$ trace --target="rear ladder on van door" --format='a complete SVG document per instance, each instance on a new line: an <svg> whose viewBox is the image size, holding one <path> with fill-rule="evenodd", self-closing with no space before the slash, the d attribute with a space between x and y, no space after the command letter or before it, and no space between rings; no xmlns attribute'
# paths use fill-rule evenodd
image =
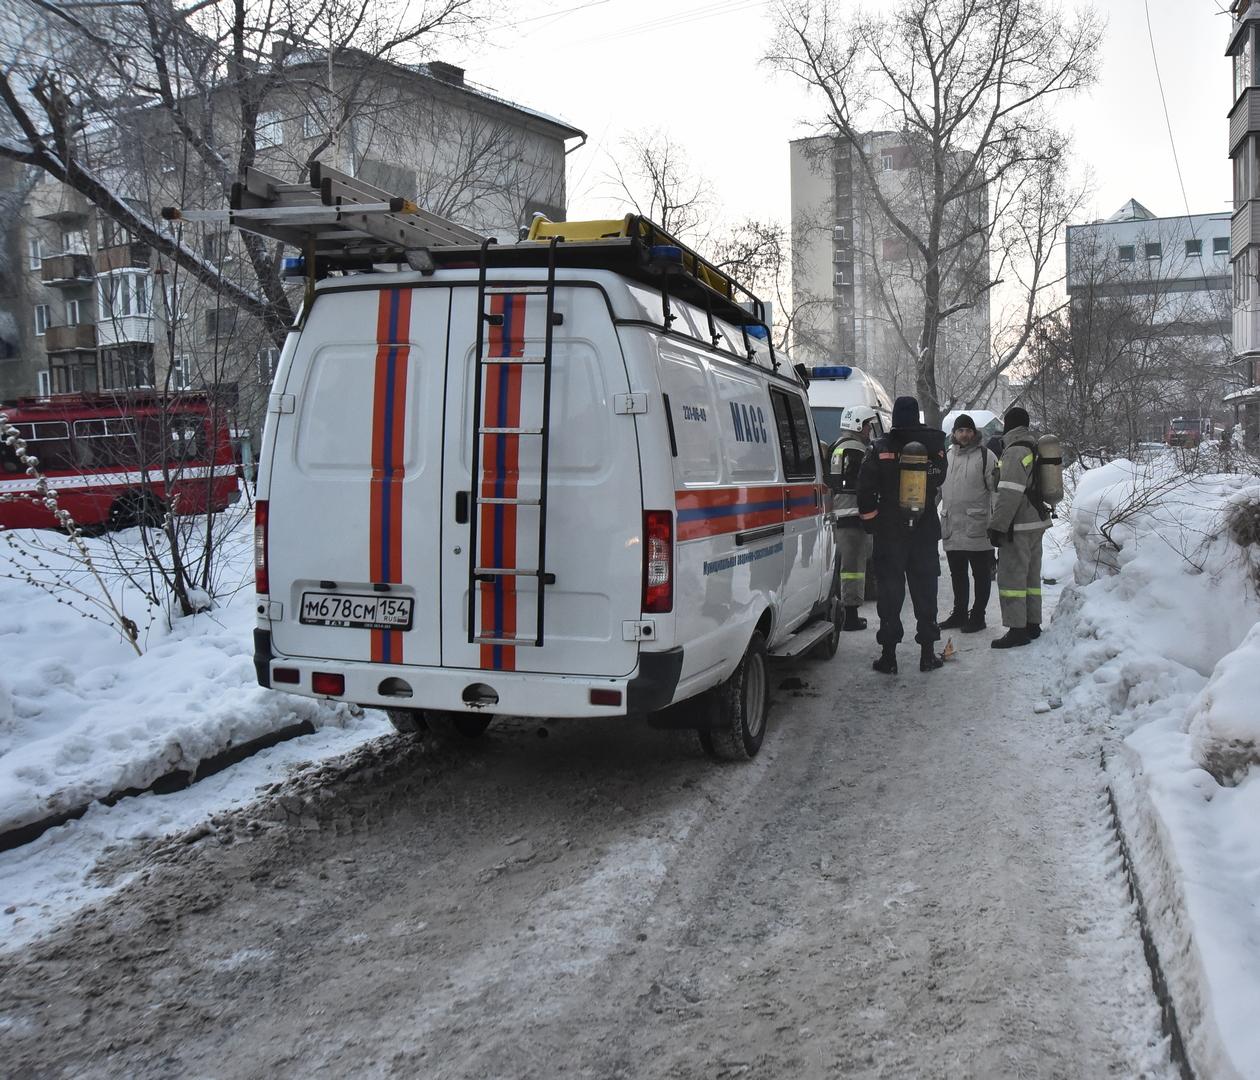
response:
<svg viewBox="0 0 1260 1080"><path fill-rule="evenodd" d="M487 252L491 239L482 242L477 297L478 324L474 367L472 477L474 487L470 513L468 607L468 643L481 645L542 647L544 640L546 586L555 583L555 575L546 571L546 544L551 381L554 325L562 319L555 311L557 237L550 240L546 286L518 286L495 291L514 294L546 292L546 311L543 353L524 356L524 341L510 337L504 314L487 312ZM536 568L508 567L482 562L478 536L484 509L493 516L506 507L536 507L538 523ZM499 369L493 381L508 377L509 367L523 374L526 366L540 366L542 377L540 421L535 427L513 426L501 407L488 423L483 403L489 368ZM477 598L480 593L483 605L497 603L508 589L515 592L517 580L533 577L537 591L535 633L499 635L477 631ZM509 447L518 463L523 440L536 440L540 478L537 497L521 497L506 465ZM486 338L489 327L502 326L496 348L488 351ZM483 475L483 440L487 458L493 456L494 470Z"/></svg>

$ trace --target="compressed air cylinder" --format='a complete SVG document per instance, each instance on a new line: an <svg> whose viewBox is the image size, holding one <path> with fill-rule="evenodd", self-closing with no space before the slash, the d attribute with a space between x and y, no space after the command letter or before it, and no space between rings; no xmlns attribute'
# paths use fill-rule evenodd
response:
<svg viewBox="0 0 1260 1080"><path fill-rule="evenodd" d="M901 453L899 464L899 505L913 522L923 513L927 503L927 487L928 453L924 445L916 441L906 444Z"/></svg>
<svg viewBox="0 0 1260 1080"><path fill-rule="evenodd" d="M1064 494L1061 446L1058 437L1052 434L1045 434L1040 437L1037 444L1040 494L1042 501L1052 507L1062 499Z"/></svg>

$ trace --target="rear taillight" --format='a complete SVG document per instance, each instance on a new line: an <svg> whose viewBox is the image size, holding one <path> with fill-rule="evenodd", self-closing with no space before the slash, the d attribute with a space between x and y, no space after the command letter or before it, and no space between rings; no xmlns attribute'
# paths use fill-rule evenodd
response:
<svg viewBox="0 0 1260 1080"><path fill-rule="evenodd" d="M645 541L644 562L643 609L644 613L666 613L672 611L673 592L673 516L671 511L646 511L644 518L644 535Z"/></svg>
<svg viewBox="0 0 1260 1080"><path fill-rule="evenodd" d="M269 594L267 535L268 517L268 501L260 500L255 502L254 553L256 592L260 594Z"/></svg>
<svg viewBox="0 0 1260 1080"><path fill-rule="evenodd" d="M317 672L312 675L312 690L316 695L331 696L340 696L344 694L345 688L345 679L343 674Z"/></svg>

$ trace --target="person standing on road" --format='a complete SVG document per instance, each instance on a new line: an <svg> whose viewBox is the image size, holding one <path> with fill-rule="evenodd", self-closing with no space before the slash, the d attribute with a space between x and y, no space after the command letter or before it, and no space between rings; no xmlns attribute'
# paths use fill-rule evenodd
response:
<svg viewBox="0 0 1260 1080"><path fill-rule="evenodd" d="M999 478L996 504L989 525L989 540L1001 549L997 578L1003 625L1008 629L1004 636L991 642L991 647L1002 649L1023 646L1041 635L1041 574L1043 534L1049 526L1049 511L1035 500L1036 440L1031 432L1029 415L1023 408L1013 407L1006 412L1004 419L1003 453L999 467Z"/></svg>
<svg viewBox="0 0 1260 1080"><path fill-rule="evenodd" d="M931 671L942 666L934 647L940 635L937 623L937 586L940 570L938 547L941 531L936 505L940 487L946 477L947 465L943 430L925 427L920 420L917 399L904 396L894 402L891 431L877 441L864 460L859 474L858 512L866 530L874 535L873 562L878 588L877 608L880 624L877 639L883 650L872 666L878 673L897 673L896 649L903 636L901 613L908 584L916 620L916 640L921 648L920 671ZM916 520L900 506L901 457L906 445L917 442L927 450L927 491L923 510Z"/></svg>
<svg viewBox="0 0 1260 1080"><path fill-rule="evenodd" d="M985 614L991 591L993 550L988 538L989 521L993 508L992 501L997 482L997 458L983 443L972 418L962 413L955 421L952 435L953 443L947 453L948 471L942 490L942 538L951 577L953 606L950 616L939 625L942 630L959 628L965 633L978 632L986 627ZM975 604L969 609L969 568L975 583Z"/></svg>
<svg viewBox="0 0 1260 1080"><path fill-rule="evenodd" d="M836 589L845 612L842 631L866 630L867 620L859 616L859 609L865 597L866 570L872 547L872 539L862 527L858 507L858 476L870 442L871 428L877 414L870 407L853 406L843 409L840 422L840 435L830 452L830 481L833 492L833 512L837 550Z"/></svg>

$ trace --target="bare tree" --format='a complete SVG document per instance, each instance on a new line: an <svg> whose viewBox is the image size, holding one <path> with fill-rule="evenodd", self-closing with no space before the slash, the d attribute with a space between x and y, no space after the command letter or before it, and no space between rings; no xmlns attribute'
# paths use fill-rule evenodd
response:
<svg viewBox="0 0 1260 1080"><path fill-rule="evenodd" d="M610 171L607 178L614 199L628 201L638 213L648 218L670 233L692 244L703 244L709 233L716 201L712 187L708 180L694 171L681 146L660 128L630 133L621 140L620 152L611 158Z"/></svg>
<svg viewBox="0 0 1260 1080"><path fill-rule="evenodd" d="M281 341L294 314L279 274L279 251L255 235L243 238L248 275L225 271L220 260L199 251L193 239L165 228L132 196L137 150L160 145L183 194L222 206L234 181L258 161L277 127L303 97L318 99L326 125L309 158L332 147L373 106L370 88L390 64L421 56L437 34L471 31L479 13L479 0L424 0L418 3L378 3L373 0L208 0L182 7L165 0L134 0L103 12L100 5L61 5L48 0L13 0L28 9L28 22L43 22L43 49L28 49L0 72L0 156L35 166L82 195L164 259L264 323L274 340ZM299 50L318 54L327 80L313 79L310 64L293 63Z"/></svg>
<svg viewBox="0 0 1260 1080"><path fill-rule="evenodd" d="M1024 318L995 360L997 370L1015 361L1041 316L1053 232L1056 177L1062 174L1069 141L1048 115L1053 101L1093 84L1102 24L1090 7L1066 17L1058 5L1034 0L942 0L938 4L902 3L890 14L841 16L838 0L787 0L779 6L777 31L766 59L821 94L827 114L820 128L850 146L856 165L891 234L905 243L917 300L914 320L893 307L885 312L913 349L917 395L930 423L939 422L944 402L936 366L941 329L955 313L973 307L1002 280L987 264L988 251L1002 241L1018 243L1010 259L1026 264L1020 284L1028 297ZM870 151L869 133L883 130L900 134L909 163L902 183L880 183L884 164Z"/></svg>
<svg viewBox="0 0 1260 1080"><path fill-rule="evenodd" d="M1075 454L1102 457L1133 454L1143 442L1162 440L1169 418L1181 415L1206 418L1219 412L1222 398L1237 378L1231 364L1229 294L1226 288L1208 288L1210 281L1189 282L1168 272L1165 258L1119 262L1114 248L1089 230L1080 230L1071 254L1069 307L1039 325L1028 351L1026 402ZM1141 251L1150 240L1169 250L1181 246L1181 234L1167 231L1162 235L1136 235L1133 247Z"/></svg>

